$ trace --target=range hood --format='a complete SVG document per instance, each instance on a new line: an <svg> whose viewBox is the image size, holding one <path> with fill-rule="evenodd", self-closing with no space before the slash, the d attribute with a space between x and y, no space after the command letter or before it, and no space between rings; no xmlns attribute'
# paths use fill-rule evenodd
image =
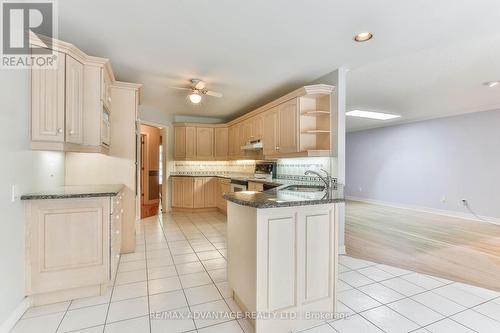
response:
<svg viewBox="0 0 500 333"><path fill-rule="evenodd" d="M263 147L263 145L261 140L256 140L254 141L250 141L247 145L241 146L241 149L244 150L261 150Z"/></svg>

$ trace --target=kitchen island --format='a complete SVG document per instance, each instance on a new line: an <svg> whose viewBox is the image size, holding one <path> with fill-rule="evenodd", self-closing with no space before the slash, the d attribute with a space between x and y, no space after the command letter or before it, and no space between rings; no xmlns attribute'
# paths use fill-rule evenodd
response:
<svg viewBox="0 0 500 333"><path fill-rule="evenodd" d="M256 333L272 332L285 333L311 327L332 318L335 312L338 246L337 235L339 206L344 205L341 185L336 185L333 189L323 190L318 186L302 186L284 185L264 192L245 191L225 194L224 198L228 201L227 223L228 253L228 282L234 299L250 319Z"/></svg>

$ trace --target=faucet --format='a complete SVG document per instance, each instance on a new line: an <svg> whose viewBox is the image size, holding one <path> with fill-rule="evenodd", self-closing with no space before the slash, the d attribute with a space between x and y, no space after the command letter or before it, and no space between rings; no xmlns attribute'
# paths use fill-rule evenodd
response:
<svg viewBox="0 0 500 333"><path fill-rule="evenodd" d="M314 170L308 170L303 174L308 175L313 174L317 176L324 182L326 190L329 190L331 185L331 177L327 171L323 169L319 169L322 171L326 174L326 177L324 177L318 172Z"/></svg>

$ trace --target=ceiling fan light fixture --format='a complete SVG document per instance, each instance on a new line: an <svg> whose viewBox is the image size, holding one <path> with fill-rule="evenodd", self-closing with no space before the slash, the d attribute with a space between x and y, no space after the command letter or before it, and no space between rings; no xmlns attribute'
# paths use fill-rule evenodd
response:
<svg viewBox="0 0 500 333"><path fill-rule="evenodd" d="M492 88L496 86L500 83L499 81L492 81L484 83L484 84L490 88Z"/></svg>
<svg viewBox="0 0 500 333"><path fill-rule="evenodd" d="M359 42L364 42L369 40L373 38L373 33L369 32L363 32L356 34L354 37L354 41Z"/></svg>
<svg viewBox="0 0 500 333"><path fill-rule="evenodd" d="M202 99L202 96L196 91L194 91L188 96L191 103L196 104L200 103Z"/></svg>

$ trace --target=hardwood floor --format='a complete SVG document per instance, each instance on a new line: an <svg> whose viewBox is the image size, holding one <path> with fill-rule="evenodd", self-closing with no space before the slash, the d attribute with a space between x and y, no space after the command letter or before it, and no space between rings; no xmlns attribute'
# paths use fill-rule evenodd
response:
<svg viewBox="0 0 500 333"><path fill-rule="evenodd" d="M500 290L500 225L450 217L427 213L359 202L349 201L346 206L346 229L345 233L346 251L348 255L417 271L456 281L464 282L491 289Z"/></svg>

